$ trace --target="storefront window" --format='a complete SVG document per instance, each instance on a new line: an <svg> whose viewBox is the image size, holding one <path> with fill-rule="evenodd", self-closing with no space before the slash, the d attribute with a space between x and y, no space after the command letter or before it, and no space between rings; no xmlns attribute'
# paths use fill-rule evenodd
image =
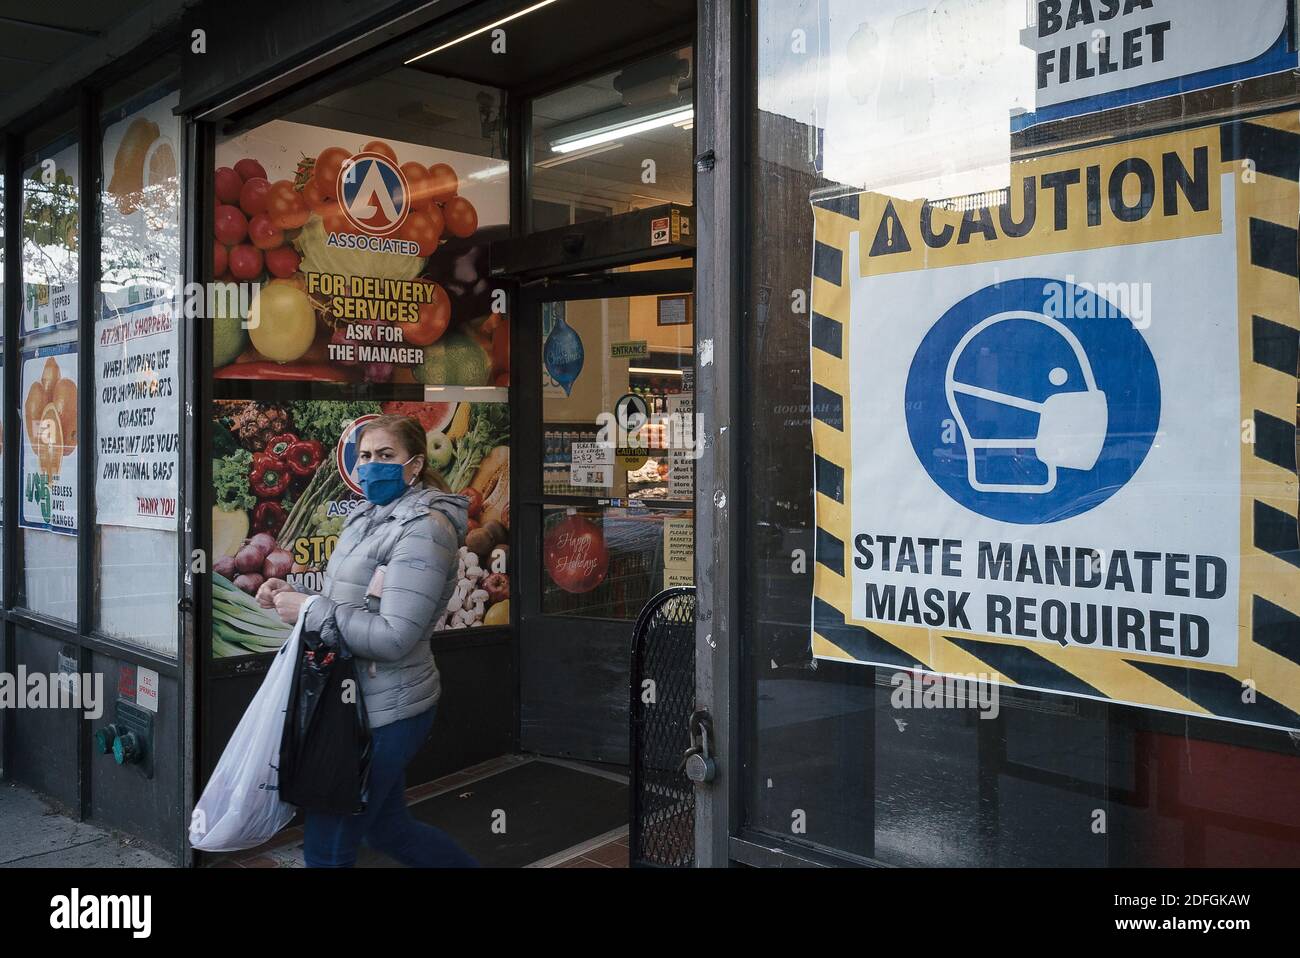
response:
<svg viewBox="0 0 1300 958"><path fill-rule="evenodd" d="M682 446L693 423L693 327L690 314L692 295L618 297L545 303L542 308L543 378L543 491L549 495L594 495L647 501L664 499L687 504L693 499L694 461ZM617 440L612 448L600 444L606 436ZM621 425L621 434L615 435L613 427Z"/></svg>
<svg viewBox="0 0 1300 958"><path fill-rule="evenodd" d="M638 507L608 508L547 507L544 511L542 564L546 572L541 608L544 614L634 620L652 597L665 588L692 584L694 559L693 516L689 510Z"/></svg>
<svg viewBox="0 0 1300 958"><path fill-rule="evenodd" d="M268 576L282 578L315 592L345 518L364 500L355 474L357 427L380 414L412 415L425 427L427 457L451 490L470 499L471 526L462 544L457 597L436 623L439 630L509 625L509 322L505 299L488 280L487 244L509 233L509 185L499 91L413 69L402 69L327 97L307 108L219 142L216 152L213 275L234 292L233 306L219 308L214 319L213 489L214 655L220 657L273 651L290 630L248 599Z"/></svg>
<svg viewBox="0 0 1300 958"><path fill-rule="evenodd" d="M78 251L80 238L78 145L72 135L64 135L26 156L23 166L23 282L19 361L22 438L18 512L23 544L24 581L19 603L34 611L70 622L76 621L78 504L78 405L77 332L79 317ZM75 127L70 116L64 129Z"/></svg>
<svg viewBox="0 0 1300 958"><path fill-rule="evenodd" d="M533 167L531 185L531 230L546 230L672 202L689 203L692 197L693 87L693 50L689 47L658 55L534 100L532 105Z"/></svg>
<svg viewBox="0 0 1300 958"><path fill-rule="evenodd" d="M693 582L693 512L696 436L694 413L694 333L691 293L551 301L541 305L543 450L541 466L543 495L596 500L612 507L551 507L544 510L542 537L544 581L542 612L600 618L636 618L646 601L663 589ZM673 259L633 268L631 272L684 266Z"/></svg>
<svg viewBox="0 0 1300 958"><path fill-rule="evenodd" d="M1251 2L1249 16L1206 1L1185 21L1147 5L1104 5L756 1L745 355L747 824L769 834L900 865L1296 865L1292 794L1300 774L1292 737L1300 726L1300 666L1291 645L1300 616L1295 411L1300 296L1296 286L1296 59L1285 2Z"/></svg>
<svg viewBox="0 0 1300 958"><path fill-rule="evenodd" d="M123 103L103 116L101 219L101 257L95 342L96 429L95 490L97 602L97 630L117 639L171 655L176 653L177 550L180 377L185 375L181 360L176 305L181 298L181 158L183 154L183 126L173 112L179 96L151 77L136 80L110 97Z"/></svg>

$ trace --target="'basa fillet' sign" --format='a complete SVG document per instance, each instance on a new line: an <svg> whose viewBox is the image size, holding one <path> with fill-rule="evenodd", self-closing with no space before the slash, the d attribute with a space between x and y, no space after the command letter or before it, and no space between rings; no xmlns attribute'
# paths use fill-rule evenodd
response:
<svg viewBox="0 0 1300 958"><path fill-rule="evenodd" d="M1237 0L1229 5L1212 0L1038 0L1033 5L1034 21L1021 32L1022 44L1035 52L1037 105L1042 107L1197 74L1260 57L1282 38L1286 22L1285 0Z"/></svg>
<svg viewBox="0 0 1300 958"><path fill-rule="evenodd" d="M1300 727L1300 653L1287 638L1300 628L1300 542L1296 542L1295 361L1278 345L1300 327L1296 289L1297 117L1279 115L1012 163L1009 188L999 195L926 202L867 192L815 202L812 347L817 528L813 645L819 657L961 674L994 674L1005 683L1286 728Z"/></svg>

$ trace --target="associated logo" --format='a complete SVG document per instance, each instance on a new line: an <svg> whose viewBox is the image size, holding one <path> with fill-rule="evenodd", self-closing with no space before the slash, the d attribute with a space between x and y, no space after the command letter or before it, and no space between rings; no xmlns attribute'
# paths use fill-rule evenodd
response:
<svg viewBox="0 0 1300 958"><path fill-rule="evenodd" d="M354 473L359 455L359 429L366 423L377 418L378 414L368 414L357 418L342 433L336 446L336 464L340 475L347 487L364 499L364 492L354 477Z"/></svg>
<svg viewBox="0 0 1300 958"><path fill-rule="evenodd" d="M1155 361L1140 332L1120 309L1088 289L1058 280L1024 278L980 289L954 305L929 330L914 355L906 385L906 422L912 446L927 474L955 501L984 517L1026 525L1056 522L1093 509L1112 496L1133 477L1151 449L1160 421L1160 383ZM1073 304L1063 316L1059 303Z"/></svg>
<svg viewBox="0 0 1300 958"><path fill-rule="evenodd" d="M338 176L337 192L343 212L348 221L360 231L377 236L389 235L399 229L408 215L411 205L408 184L398 165L385 155L377 152L363 152L354 155L341 166Z"/></svg>

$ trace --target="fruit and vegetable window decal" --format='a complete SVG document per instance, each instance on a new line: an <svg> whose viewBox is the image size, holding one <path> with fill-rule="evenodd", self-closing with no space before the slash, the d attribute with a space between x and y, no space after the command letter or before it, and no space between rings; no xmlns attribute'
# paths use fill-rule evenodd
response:
<svg viewBox="0 0 1300 958"><path fill-rule="evenodd" d="M487 242L507 232L508 204L506 161L276 120L218 147L212 244L213 276L218 281L252 283L260 287L247 322L236 315L215 316L213 365L217 379L503 387L509 384L508 324L501 297L494 297L488 279Z"/></svg>
<svg viewBox="0 0 1300 958"><path fill-rule="evenodd" d="M510 519L509 486L509 407L503 403L302 400L279 403L247 400L217 400L214 405L212 542L214 559L213 654L219 657L274 651L288 635L291 628L250 600L265 579L282 578L311 593L320 590L324 569L349 514L364 501L355 479L357 428L378 415L413 415L426 430L426 455L453 491L469 499L470 527L458 551L457 590L435 624L438 630L509 624L508 530Z"/></svg>
<svg viewBox="0 0 1300 958"><path fill-rule="evenodd" d="M213 318L213 371L217 386L213 414L213 656L220 657L274 651L291 629L251 600L265 578L283 578L310 593L321 589L324 570L347 517L364 499L355 477L357 428L377 415L413 415L425 429L427 461L469 505L470 526L459 548L454 593L434 624L437 631L510 624L509 521L509 404L509 319L488 280L488 242L508 231L508 174L504 160L275 120L217 147L212 256L214 280L254 287L246 312L230 307ZM314 398L312 383L353 384L361 399ZM256 380L280 382L284 395L273 402L250 398ZM436 397L418 387L495 387L468 401L463 391Z"/></svg>

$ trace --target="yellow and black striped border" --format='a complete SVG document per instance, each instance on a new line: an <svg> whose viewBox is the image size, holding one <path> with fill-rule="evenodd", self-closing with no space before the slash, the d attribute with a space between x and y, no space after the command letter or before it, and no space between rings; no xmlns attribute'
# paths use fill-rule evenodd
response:
<svg viewBox="0 0 1300 958"><path fill-rule="evenodd" d="M861 219L868 193L814 202L815 234L812 288L811 350L816 516L812 651L819 658L903 668L919 665L936 673L993 675L1006 684L1278 728L1300 729L1300 554L1296 444L1297 370L1300 347L1300 271L1296 224L1300 206L1300 114L1290 111L1219 126L1216 171L1235 174L1242 420L1254 423L1254 443L1241 445L1241 580L1238 665L1189 667L1153 657L1006 638L955 636L922 627L851 622L849 583L851 504L850 393L854 385L849 320L848 237L855 230L869 237L877 224Z"/></svg>

